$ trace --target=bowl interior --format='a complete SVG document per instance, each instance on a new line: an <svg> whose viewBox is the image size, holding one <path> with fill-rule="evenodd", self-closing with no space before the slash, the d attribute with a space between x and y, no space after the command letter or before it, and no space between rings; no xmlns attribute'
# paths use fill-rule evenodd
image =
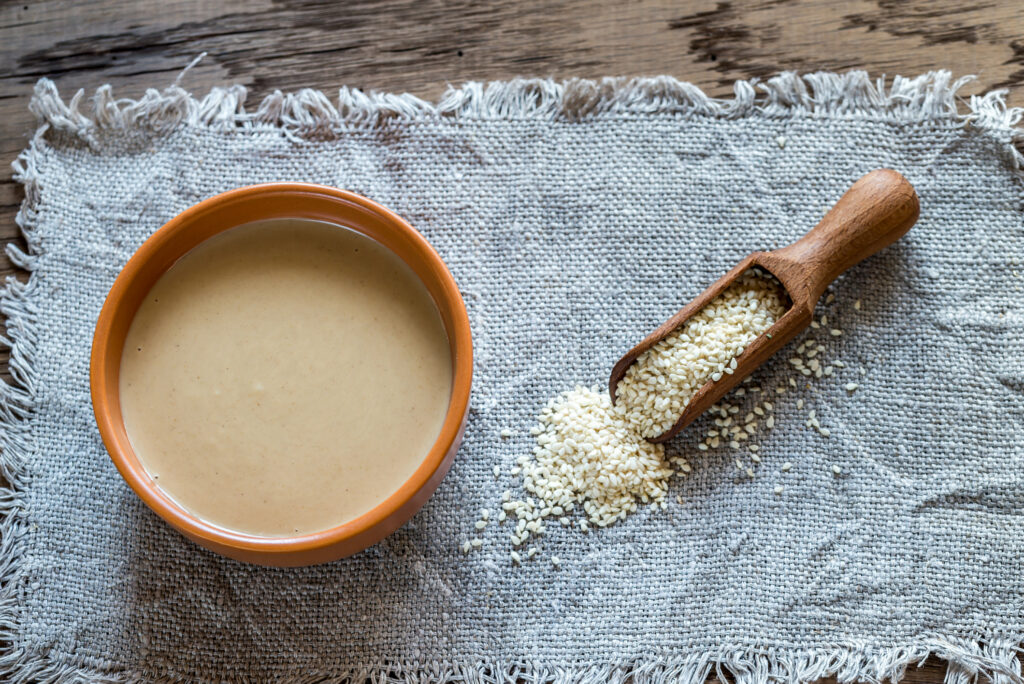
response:
<svg viewBox="0 0 1024 684"><path fill-rule="evenodd" d="M237 549L275 553L315 550L364 533L393 516L429 483L437 484L436 472L460 437L469 397L472 367L471 340L465 306L447 267L426 240L399 216L363 197L332 188L299 184L273 184L242 188L211 198L178 215L150 237L130 260L116 280L101 311L93 342L91 380L94 409L101 435L115 465L132 488L162 518L190 536ZM409 480L374 509L335 528L301 536L274 538L257 537L217 527L189 514L157 487L134 453L122 421L119 397L119 367L124 343L133 318L153 285L176 261L201 242L225 230L254 221L276 218L304 218L338 224L365 234L392 250L414 271L427 288L441 314L452 355L452 390L446 417L437 441Z"/></svg>

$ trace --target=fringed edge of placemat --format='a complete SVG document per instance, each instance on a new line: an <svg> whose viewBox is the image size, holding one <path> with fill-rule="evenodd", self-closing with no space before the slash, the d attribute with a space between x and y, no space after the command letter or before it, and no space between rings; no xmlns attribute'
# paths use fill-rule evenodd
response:
<svg viewBox="0 0 1024 684"><path fill-rule="evenodd" d="M251 113L245 108L246 90L242 85L213 89L199 100L179 85L196 58L168 89L147 91L140 100L116 99L109 85L96 90L89 115L81 111L85 94L81 89L66 103L48 78L38 81L30 106L41 122L30 144L12 165L26 195L16 219L27 244L27 252L8 244L7 253L14 263L31 273L26 284L10 276L0 291L0 311L6 318L6 334L0 341L10 349L9 369L14 383L0 382L0 472L8 484L0 489L0 646L0 673L15 684L45 680L128 681L151 675L163 681L197 681L193 675L169 672L148 672L133 664L105 662L81 656L54 661L50 652L35 652L18 643L17 628L31 578L22 558L29 524L23 498L34 448L29 426L36 397L33 363L37 339L35 297L40 286L33 270L43 250L35 229L44 202L39 170L49 134L67 134L95 148L105 136L161 136L185 125L240 133L276 131L298 144L339 137L347 131L450 118L462 121L536 119L577 123L608 117L671 115L679 117L832 117L892 122L896 126L943 119L955 126L968 126L995 142L1008 167L1023 181L1024 108L1007 108L1004 89L962 99L955 93L974 77L953 80L948 71L934 71L914 78L872 79L865 72L797 74L790 72L765 80L736 81L732 98L711 98L695 85L668 77L553 80L523 79L451 87L436 104L411 96L340 88L336 101L313 89L267 95ZM737 647L656 662L640 657L617 663L411 663L382 659L380 664L309 676L308 682L400 682L412 677L420 682L504 682L585 684L667 682L702 684L713 671L740 684L812 681L829 676L845 681L899 681L910 667L933 655L947 661L947 684L968 684L982 676L996 684L1022 683L1020 644L1003 635L968 639L921 638L910 644L884 650L872 644L837 644L833 649L782 651Z"/></svg>
<svg viewBox="0 0 1024 684"><path fill-rule="evenodd" d="M1006 89L970 97L965 114L958 111L958 90L976 78L968 75L954 80L950 71L938 70L915 77L872 78L864 71L810 73L785 72L771 78L735 81L731 98L709 97L697 86L669 76L564 80L536 79L468 83L449 88L435 104L412 95L340 88L334 100L321 90L303 89L291 94L277 91L263 98L253 111L246 107L247 89L241 85L213 88L200 100L179 85L184 75L202 58L202 54L165 90L150 89L138 100L116 98L109 84L97 89L84 113L85 90L78 90L66 104L52 80L38 80L30 108L45 125L94 144L104 134L132 132L166 133L182 125L229 131L277 131L297 142L329 139L354 129L371 129L427 119L585 121L611 116L673 115L687 117L740 118L750 116L784 119L803 116L882 120L901 125L946 118L955 124L973 125L983 131L1004 133L1014 138L1001 141L1013 148L1016 169L1024 159L1015 145L1024 145L1024 132L1017 130L1022 109L1005 107Z"/></svg>

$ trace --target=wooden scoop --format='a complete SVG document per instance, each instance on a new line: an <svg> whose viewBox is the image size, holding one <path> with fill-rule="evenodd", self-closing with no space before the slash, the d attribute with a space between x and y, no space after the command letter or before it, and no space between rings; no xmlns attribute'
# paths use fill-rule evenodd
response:
<svg viewBox="0 0 1024 684"><path fill-rule="evenodd" d="M792 306L764 333L754 339L736 359L738 365L732 374L723 374L718 382L709 381L696 392L672 428L649 441L656 443L667 441L718 401L772 355L809 326L816 304L827 287L839 274L889 245L905 234L919 217L919 201L913 186L899 173L888 168L870 172L855 182L815 227L796 242L775 251L752 253L623 356L612 369L609 385L610 398L615 402L617 386L639 356L667 336L713 300L747 270L757 267L775 276L788 294Z"/></svg>

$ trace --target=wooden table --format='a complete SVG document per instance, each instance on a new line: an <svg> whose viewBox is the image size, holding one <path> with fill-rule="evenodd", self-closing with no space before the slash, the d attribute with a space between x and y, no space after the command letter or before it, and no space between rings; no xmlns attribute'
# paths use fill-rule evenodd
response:
<svg viewBox="0 0 1024 684"><path fill-rule="evenodd" d="M803 2L782 0L669 2L662 0L500 0L488 3L471 0L369 0L335 3L324 0L221 0L103 0L77 3L48 0L26 4L7 1L0 6L0 158L10 163L25 146L35 124L27 109L32 83L43 75L55 80L65 97L111 82L119 96L137 97L148 87L165 87L195 55L206 51L207 57L185 77L184 86L201 93L211 86L240 82L257 98L275 89L320 88L330 91L340 85L408 92L430 99L440 94L447 83L527 76L580 77L669 74L696 83L712 95L727 96L735 79L770 76L782 70L865 69L874 75L915 75L938 67L979 77L964 94L1009 87L1011 104L1024 105L1024 7L1019 0L962 1L818 0ZM0 242L20 241L14 217L23 195L7 168L0 176ZM934 661L908 674L909 682L942 682L944 664ZM0 258L0 275L17 273L5 256ZM0 373L8 380L6 350L0 356Z"/></svg>

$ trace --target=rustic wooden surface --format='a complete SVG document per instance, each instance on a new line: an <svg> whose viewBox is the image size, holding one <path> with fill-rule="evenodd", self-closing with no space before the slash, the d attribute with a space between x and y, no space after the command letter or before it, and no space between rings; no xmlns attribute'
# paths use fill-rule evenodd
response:
<svg viewBox="0 0 1024 684"><path fill-rule="evenodd" d="M1019 0L810 0L777 0L668 2L664 0L503 0L494 2L423 0L276 0L97 0L82 3L54 0L25 3L0 0L0 159L13 161L35 126L27 107L32 84L42 75L54 79L64 95L110 82L121 96L137 97L148 87L167 85L198 52L209 56L185 78L184 86L202 93L210 86L239 82L249 87L253 96L302 87L330 89L342 84L436 97L449 82L506 78L521 75L554 77L670 74L697 84L713 95L729 95L734 79L769 76L781 70L865 69L875 75L914 75L937 67L980 77L965 93L1009 87L1011 104L1024 105L1024 7ZM13 218L23 194L5 165L0 180L0 243L19 241ZM909 672L909 682L940 682L944 676L941 662ZM0 258L0 275L17 274L5 257ZM0 372L6 379L6 351L0 358Z"/></svg>

